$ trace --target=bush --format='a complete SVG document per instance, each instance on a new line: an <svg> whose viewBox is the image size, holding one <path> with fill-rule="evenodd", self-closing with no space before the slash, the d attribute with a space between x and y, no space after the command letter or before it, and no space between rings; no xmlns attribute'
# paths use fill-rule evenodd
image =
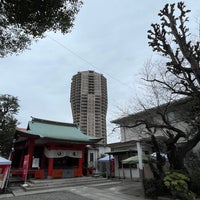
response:
<svg viewBox="0 0 200 200"><path fill-rule="evenodd" d="M171 195L172 193L173 198L179 198L183 200L194 200L195 198L195 197L194 193L189 190L188 184L190 180L186 175L178 172L173 171L171 172L167 172L165 177L164 178L164 184L169 190L170 188Z"/></svg>
<svg viewBox="0 0 200 200"><path fill-rule="evenodd" d="M151 179L144 179L143 184L144 182L144 186L145 196L148 198L157 198L155 197L161 196L167 194L166 187L164 185L162 180L158 180L153 178Z"/></svg>
<svg viewBox="0 0 200 200"><path fill-rule="evenodd" d="M145 196L148 198L153 198L157 197L156 181L155 179L144 179L144 188Z"/></svg>
<svg viewBox="0 0 200 200"><path fill-rule="evenodd" d="M197 194L200 195L200 168L196 168L198 169L194 169L191 174L191 182L190 189Z"/></svg>

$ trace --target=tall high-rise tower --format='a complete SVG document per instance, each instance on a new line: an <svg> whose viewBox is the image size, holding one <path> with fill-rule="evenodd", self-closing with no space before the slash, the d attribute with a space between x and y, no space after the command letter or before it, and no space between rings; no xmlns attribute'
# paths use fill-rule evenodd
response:
<svg viewBox="0 0 200 200"><path fill-rule="evenodd" d="M107 100L107 81L105 77L101 74L97 73L93 71L83 71L78 73L72 77L71 90L70 100L71 104L73 119L74 123L78 124L78 125L83 132L84 133L91 136L102 137L101 143L106 145L106 126Z"/></svg>

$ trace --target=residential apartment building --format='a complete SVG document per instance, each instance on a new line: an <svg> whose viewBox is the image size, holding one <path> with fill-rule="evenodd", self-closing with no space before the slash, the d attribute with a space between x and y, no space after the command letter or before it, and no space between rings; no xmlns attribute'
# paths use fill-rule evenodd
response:
<svg viewBox="0 0 200 200"><path fill-rule="evenodd" d="M107 81L105 77L101 74L97 73L93 71L83 71L78 73L72 77L70 99L73 118L73 122L78 125L83 133L90 136L100 137L104 138L101 141L102 144L106 144L106 137L107 139L106 130L106 125L107 103L108 103L107 98Z"/></svg>

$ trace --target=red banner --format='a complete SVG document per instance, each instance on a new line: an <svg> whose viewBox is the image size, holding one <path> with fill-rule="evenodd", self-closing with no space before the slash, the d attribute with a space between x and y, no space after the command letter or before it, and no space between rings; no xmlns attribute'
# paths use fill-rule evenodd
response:
<svg viewBox="0 0 200 200"><path fill-rule="evenodd" d="M23 171L22 178L25 182L26 180L28 171L29 163L29 155L25 155L24 158L23 167Z"/></svg>

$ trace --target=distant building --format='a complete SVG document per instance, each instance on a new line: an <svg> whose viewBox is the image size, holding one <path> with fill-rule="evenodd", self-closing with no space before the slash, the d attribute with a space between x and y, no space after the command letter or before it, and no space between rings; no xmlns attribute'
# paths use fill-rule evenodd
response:
<svg viewBox="0 0 200 200"><path fill-rule="evenodd" d="M70 100L71 104L73 119L74 123L78 125L83 133L90 136L101 137L103 138L100 143L102 144L106 144L106 138L107 140L106 131L106 125L107 103L107 81L105 77L101 74L97 73L93 71L83 71L78 73L72 77L71 90Z"/></svg>

